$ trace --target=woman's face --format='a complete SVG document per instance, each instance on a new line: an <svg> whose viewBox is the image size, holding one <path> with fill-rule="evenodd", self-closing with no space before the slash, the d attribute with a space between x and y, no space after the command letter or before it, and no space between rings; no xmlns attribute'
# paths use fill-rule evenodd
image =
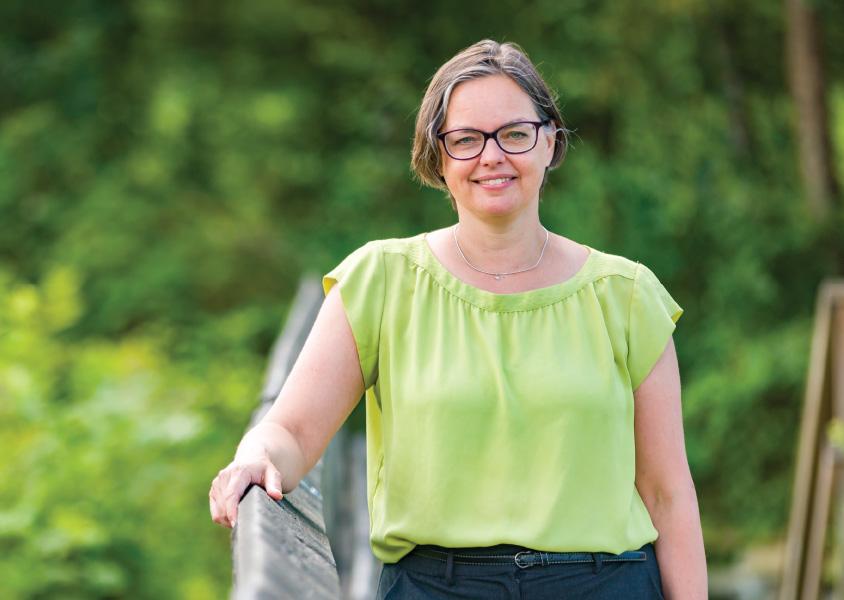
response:
<svg viewBox="0 0 844 600"><path fill-rule="evenodd" d="M450 157L441 144L442 173L448 188L455 200L459 211L469 211L482 218L511 216L528 209L538 210L538 196L545 170L552 160L554 148L554 136L544 127L539 129L537 144L531 151L521 154L506 154L491 137L479 156L469 160L457 160ZM442 132L465 128L491 132L506 124L519 121L540 121L530 98L509 76L495 75L471 80L459 84L454 88L450 97ZM490 179L501 179L505 182L490 183Z"/></svg>

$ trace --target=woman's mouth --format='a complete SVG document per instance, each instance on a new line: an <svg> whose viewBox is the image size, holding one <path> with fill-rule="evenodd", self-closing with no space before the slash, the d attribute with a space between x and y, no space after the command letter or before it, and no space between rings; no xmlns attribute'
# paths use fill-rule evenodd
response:
<svg viewBox="0 0 844 600"><path fill-rule="evenodd" d="M476 180L476 183L485 188L497 189L496 188L506 187L508 184L516 179L516 177L510 176L499 177L490 179Z"/></svg>

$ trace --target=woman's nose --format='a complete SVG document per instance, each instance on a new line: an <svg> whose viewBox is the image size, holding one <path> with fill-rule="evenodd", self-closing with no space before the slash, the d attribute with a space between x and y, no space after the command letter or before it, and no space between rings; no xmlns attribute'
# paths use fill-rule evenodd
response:
<svg viewBox="0 0 844 600"><path fill-rule="evenodd" d="M502 162L505 156L505 154L496 142L494 138L488 138L484 148L480 156L480 160L481 164L497 164Z"/></svg>

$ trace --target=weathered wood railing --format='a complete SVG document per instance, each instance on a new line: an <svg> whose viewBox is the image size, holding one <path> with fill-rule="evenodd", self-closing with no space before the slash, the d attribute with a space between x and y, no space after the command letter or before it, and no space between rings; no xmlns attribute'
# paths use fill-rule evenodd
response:
<svg viewBox="0 0 844 600"><path fill-rule="evenodd" d="M844 512L841 507L844 496L844 386L844 280L824 281L819 290L801 426L783 574L779 595L780 600L814 599L823 596L822 573L825 554L828 550L827 535L831 527L844 528ZM840 578L832 597L844 599L844 578ZM841 531L833 545L844 543Z"/></svg>
<svg viewBox="0 0 844 600"><path fill-rule="evenodd" d="M240 502L237 524L233 532L233 585L231 597L237 599L356 599L371 598L380 566L371 554L368 543L368 517L365 501L365 446L362 436L349 434L343 428L332 441L324 457L295 489L278 502L269 497L261 487L251 485ZM254 411L249 427L254 426L268 410L277 396L301 349L322 303L322 289L317 277L303 279L283 330L273 348L258 408Z"/></svg>

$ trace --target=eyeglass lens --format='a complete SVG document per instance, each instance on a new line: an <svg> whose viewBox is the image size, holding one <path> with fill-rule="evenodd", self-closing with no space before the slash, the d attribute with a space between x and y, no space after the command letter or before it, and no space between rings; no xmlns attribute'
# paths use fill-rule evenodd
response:
<svg viewBox="0 0 844 600"><path fill-rule="evenodd" d="M531 123L515 123L497 131L495 137L500 148L509 153L520 153L529 151L534 147L537 137L537 128ZM447 151L453 158L472 158L480 154L484 148L485 136L481 131L469 129L451 131L443 137Z"/></svg>

